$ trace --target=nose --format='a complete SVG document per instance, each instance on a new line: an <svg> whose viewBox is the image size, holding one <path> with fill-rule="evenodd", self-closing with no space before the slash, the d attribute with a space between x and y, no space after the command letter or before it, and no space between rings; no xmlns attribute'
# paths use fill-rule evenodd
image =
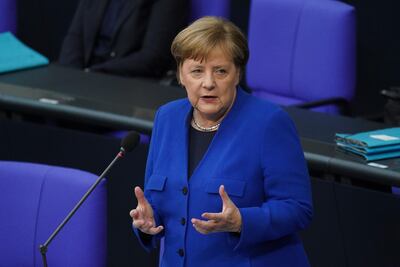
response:
<svg viewBox="0 0 400 267"><path fill-rule="evenodd" d="M212 90L215 86L215 79L212 73L207 73L209 72L205 73L204 77L203 78L202 85L205 89Z"/></svg>

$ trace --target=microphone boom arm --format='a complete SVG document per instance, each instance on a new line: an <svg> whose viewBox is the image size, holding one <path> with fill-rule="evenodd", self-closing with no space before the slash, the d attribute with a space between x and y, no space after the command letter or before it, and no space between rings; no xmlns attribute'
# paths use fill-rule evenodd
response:
<svg viewBox="0 0 400 267"><path fill-rule="evenodd" d="M95 182L88 190L80 200L65 218L58 226L56 229L47 240L44 244L39 246L39 249L42 256L43 264L44 267L48 267L46 254L48 249L48 246L61 230L68 222L71 218L85 201L97 186L117 160L121 158L125 155L125 149L121 146L120 151L110 164L108 166L98 178Z"/></svg>

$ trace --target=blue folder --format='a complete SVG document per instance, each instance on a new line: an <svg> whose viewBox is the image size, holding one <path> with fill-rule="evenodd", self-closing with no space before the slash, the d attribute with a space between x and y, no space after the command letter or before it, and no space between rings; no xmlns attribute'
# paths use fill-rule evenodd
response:
<svg viewBox="0 0 400 267"><path fill-rule="evenodd" d="M363 147L373 148L392 145L400 145L400 127L396 127L394 128L388 128L371 131L364 132L353 134L336 134L335 141L354 146Z"/></svg>
<svg viewBox="0 0 400 267"><path fill-rule="evenodd" d="M49 60L45 57L27 46L17 39L11 32L0 33L0 73L3 73L23 69L35 67L49 64Z"/></svg>
<svg viewBox="0 0 400 267"><path fill-rule="evenodd" d="M400 157L400 150L393 150L385 152L379 153L368 154L358 151L351 147L343 145L344 144L338 143L337 144L337 148L342 151L350 153L361 157L367 161L373 161L385 159L392 158Z"/></svg>
<svg viewBox="0 0 400 267"><path fill-rule="evenodd" d="M355 134L336 134L335 139L338 149L344 151L363 157L365 160L370 161L385 159L389 158L400 157L400 127L396 127L394 128L389 128L357 133Z"/></svg>

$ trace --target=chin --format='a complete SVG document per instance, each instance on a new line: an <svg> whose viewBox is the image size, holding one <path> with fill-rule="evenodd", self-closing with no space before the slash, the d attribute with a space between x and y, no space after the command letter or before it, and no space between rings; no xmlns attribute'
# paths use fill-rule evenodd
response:
<svg viewBox="0 0 400 267"><path fill-rule="evenodd" d="M221 109L215 109L203 108L199 108L198 110L202 115L209 116L216 116L220 113Z"/></svg>

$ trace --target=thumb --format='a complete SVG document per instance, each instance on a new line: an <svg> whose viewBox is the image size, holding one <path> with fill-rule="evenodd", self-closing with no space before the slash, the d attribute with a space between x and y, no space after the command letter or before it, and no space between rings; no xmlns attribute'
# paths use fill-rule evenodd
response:
<svg viewBox="0 0 400 267"><path fill-rule="evenodd" d="M139 186L136 186L134 190L134 192L138 202L138 205L146 205L147 203L147 201L142 190Z"/></svg>
<svg viewBox="0 0 400 267"><path fill-rule="evenodd" d="M229 204L230 202L231 204L231 200L228 195L226 191L225 190L224 185L221 185L219 188L219 193L222 200L223 206L225 206Z"/></svg>

